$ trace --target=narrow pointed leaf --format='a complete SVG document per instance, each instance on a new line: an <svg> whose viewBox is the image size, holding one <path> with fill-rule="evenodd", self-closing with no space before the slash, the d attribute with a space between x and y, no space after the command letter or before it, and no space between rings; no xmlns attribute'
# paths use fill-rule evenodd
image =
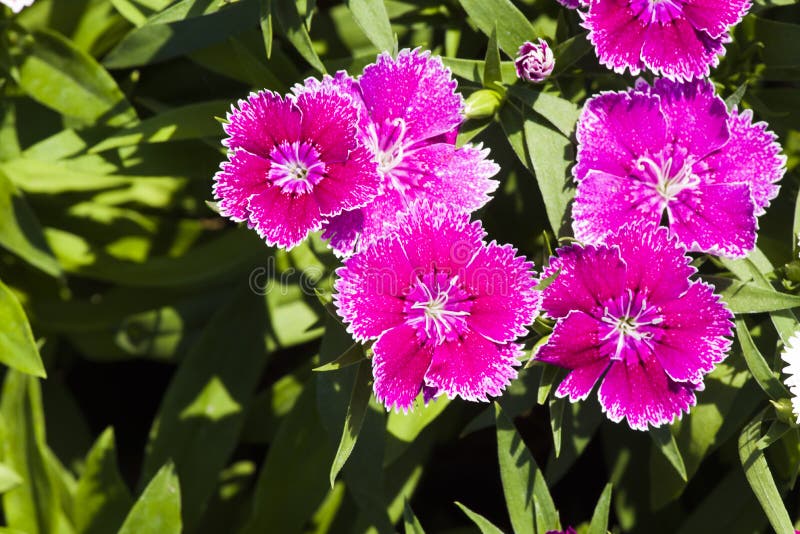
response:
<svg viewBox="0 0 800 534"><path fill-rule="evenodd" d="M500 54L497 41L497 27L495 26L492 30L487 47L483 73L483 86L489 89L496 89L497 84L502 82L501 63Z"/></svg>
<svg viewBox="0 0 800 534"><path fill-rule="evenodd" d="M294 1L285 0L272 2L273 12L278 23L289 41L306 61L320 73L325 73L326 69L315 50L310 36L303 20L298 12L297 5Z"/></svg>
<svg viewBox="0 0 800 534"><path fill-rule="evenodd" d="M353 387L345 419L344 427L336 454L330 470L329 478L332 488L339 471L343 468L354 448L368 407L371 391L369 384L372 375L370 362L362 361L359 367Z"/></svg>
<svg viewBox="0 0 800 534"><path fill-rule="evenodd" d="M0 324L4 325L0 336L0 362L12 368L28 374L40 377L45 377L46 373L27 318L17 298L6 285L0 282Z"/></svg>
<svg viewBox="0 0 800 534"><path fill-rule="evenodd" d="M166 463L149 483L140 497L135 503L117 534L178 534L182 533L181 508L181 495L178 478L172 465Z"/></svg>
<svg viewBox="0 0 800 534"><path fill-rule="evenodd" d="M103 432L88 454L83 472L78 482L75 498L75 527L82 534L101 534L118 531L133 503L133 499L118 470L115 441L113 430L110 428Z"/></svg>
<svg viewBox="0 0 800 534"><path fill-rule="evenodd" d="M458 502L454 503L472 520L479 529L482 534L503 534L503 531L490 522L490 521L483 516L473 511L464 505Z"/></svg>
<svg viewBox="0 0 800 534"><path fill-rule="evenodd" d="M757 447L762 434L760 430L763 419L763 411L746 425L741 434L738 442L740 459L747 479L770 523L777 534L794 534L795 531L762 450Z"/></svg>
<svg viewBox="0 0 800 534"><path fill-rule="evenodd" d="M609 531L608 526L609 514L612 491L612 484L608 483L604 488L598 501L594 511L592 517L587 534L605 534Z"/></svg>
<svg viewBox="0 0 800 534"><path fill-rule="evenodd" d="M496 404L495 411L497 430L498 457L500 466L501 479L507 507L515 534L543 532L560 529L560 525L557 512L543 476L531 454L517 432L512 421L502 412L500 406Z"/></svg>
<svg viewBox="0 0 800 534"><path fill-rule="evenodd" d="M789 393L785 386L775 375L761 353L756 346L750 334L747 326L745 322L742 318L736 318L735 322L736 326L736 334L744 357L748 367L759 385L773 400L778 400L785 397L789 397Z"/></svg>
<svg viewBox="0 0 800 534"><path fill-rule="evenodd" d="M395 38L386 9L386 7L383 0L348 0L347 5L357 23L367 37L375 46L380 51L387 51L391 52L395 47Z"/></svg>
<svg viewBox="0 0 800 534"><path fill-rule="evenodd" d="M38 380L28 375L12 370L7 373L4 381L0 409L4 423L3 457L5 464L22 478L23 482L20 486L3 494L2 499L7 526L32 534L63 534L66 520L61 510L60 496L54 474L50 469L45 434L45 427L40 388Z"/></svg>
<svg viewBox="0 0 800 534"><path fill-rule="evenodd" d="M404 510L403 514L404 520L405 534L425 534L425 532L410 506L407 500L404 501Z"/></svg>
<svg viewBox="0 0 800 534"><path fill-rule="evenodd" d="M656 446L673 467L682 480L686 481L687 477L686 468L681 454L674 437L670 430L669 426L662 426L657 428L650 428L649 433Z"/></svg>

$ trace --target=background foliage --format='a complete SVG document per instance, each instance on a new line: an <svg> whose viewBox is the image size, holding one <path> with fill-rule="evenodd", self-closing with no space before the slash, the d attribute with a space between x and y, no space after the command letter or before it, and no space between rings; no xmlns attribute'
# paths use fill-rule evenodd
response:
<svg viewBox="0 0 800 534"><path fill-rule="evenodd" d="M466 123L459 142L483 142L502 166L500 190L480 215L493 239L514 244L541 266L558 236L569 236L568 209L573 190L564 181L574 157L573 129L582 102L595 91L628 87L634 82L600 67L575 14L551 0L349 0L40 0L17 16L0 14L0 361L6 365L0 403L0 532L38 534L63 533L378 532L536 532L573 524L592 534L610 530L629 532L757 532L771 527L785 534L800 511L796 481L800 460L800 434L787 413L787 392L779 378L778 350L798 326L791 309L800 303L800 265L795 244L800 225L797 165L800 148L800 10L793 0L759 0L739 27L713 80L728 104L751 108L779 134L790 164L780 194L761 221L758 247L748 260L726 262L700 255L695 262L737 313L737 342L730 357L709 376L696 408L678 424L648 435L605 421L595 399L573 406L548 394L559 372L536 366L527 369L495 406L442 400L408 415L386 413L370 399L369 362L328 311L335 260L318 238L288 253L268 249L253 233L221 220L208 205L212 177L223 157L219 122L231 102L257 88L286 91L307 76L344 69L355 75L383 49L421 46L445 57L466 97L485 86L503 99L497 114ZM517 84L511 60L522 41L545 36L556 49L556 74L543 87ZM546 331L538 324L527 341L529 350Z"/></svg>

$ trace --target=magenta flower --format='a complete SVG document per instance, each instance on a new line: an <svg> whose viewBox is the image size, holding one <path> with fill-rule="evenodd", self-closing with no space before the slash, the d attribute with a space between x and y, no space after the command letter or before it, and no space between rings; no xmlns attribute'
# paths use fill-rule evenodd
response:
<svg viewBox="0 0 800 534"><path fill-rule="evenodd" d="M690 250L740 258L755 247L757 220L778 192L778 182L784 174L786 161L773 133L767 131L765 122L753 124L751 111L729 112L709 81L698 81L682 84L660 78L651 89L644 81L628 92L606 92L588 100L577 125L578 153L573 173L578 185L573 211L573 229L577 239L588 242L598 241L606 233L634 221L659 223L665 211L672 233Z"/></svg>
<svg viewBox="0 0 800 534"><path fill-rule="evenodd" d="M667 229L650 224L629 224L597 245L563 247L542 274L543 278L559 272L558 276L543 292L543 311L557 322L549 340L533 358L571 370L556 390L556 395L574 401L586 399L597 381L601 380L598 397L603 410L612 421L626 419L631 428L642 430L671 422L696 403L695 391L703 389L703 377L725 358L731 345L732 315L708 284L688 279L695 272L683 248Z"/></svg>
<svg viewBox="0 0 800 534"><path fill-rule="evenodd" d="M584 8L588 6L587 0L557 0L559 4L569 9L573 9Z"/></svg>
<svg viewBox="0 0 800 534"><path fill-rule="evenodd" d="M321 85L285 98L269 91L251 94L247 100L240 100L228 115L229 123L223 127L229 136L223 143L230 149L228 158L215 177L214 193L219 202L220 213L238 222L246 222L271 246L289 249L298 244L311 232L321 229L324 222L345 210L357 208L371 201L379 191L380 180L370 154L359 142L357 132L358 108L347 94L334 87Z"/></svg>
<svg viewBox="0 0 800 534"><path fill-rule="evenodd" d="M511 246L484 242L485 233L479 220L470 223L468 214L423 201L414 203L398 219L390 234L347 259L337 273L335 304L341 317L349 324L348 330L358 342L376 339L372 361L375 396L389 409L408 411L421 389L426 401L441 394L473 401L486 401L488 395L498 396L514 377L522 347L513 341L526 333L538 310L540 297L531 272L533 264L518 256Z"/></svg>
<svg viewBox="0 0 800 534"><path fill-rule="evenodd" d="M539 83L545 80L553 72L555 65L555 60L552 50L544 39L539 39L537 43L529 42L525 42L519 49L515 64L516 71L519 78L530 82Z"/></svg>
<svg viewBox="0 0 800 534"><path fill-rule="evenodd" d="M727 0L723 1L693 0L591 0L582 25L589 30L588 38L594 46L601 63L621 74L628 68L634 76L646 68L657 74L675 80L689 80L708 76L712 67L716 67L725 51L724 45L731 40L728 29L739 22L751 7L751 0Z"/></svg>
<svg viewBox="0 0 800 534"><path fill-rule="evenodd" d="M573 527L569 527L562 531L558 531L554 530L548 531L544 534L577 534L574 528Z"/></svg>
<svg viewBox="0 0 800 534"><path fill-rule="evenodd" d="M322 83L335 85L348 92L361 106L360 131L363 143L368 147L377 163L382 180L382 192L376 199L361 209L348 211L326 223L324 236L338 255L346 255L366 247L385 234L385 222L390 222L414 200L421 199L448 204L459 210L470 213L486 204L498 183L491 179L500 169L495 163L486 159L488 150L468 145L456 150L454 143L459 125L463 122L463 98L455 92L456 83L439 58L418 50L404 49L394 59L387 53L380 54L375 63L367 66L357 82L341 71L333 78L327 77ZM306 86L320 83L312 80L306 82Z"/></svg>

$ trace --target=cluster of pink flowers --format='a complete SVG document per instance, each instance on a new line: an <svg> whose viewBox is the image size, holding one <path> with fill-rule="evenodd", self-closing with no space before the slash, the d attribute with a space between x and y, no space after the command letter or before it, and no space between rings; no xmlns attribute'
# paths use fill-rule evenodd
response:
<svg viewBox="0 0 800 534"><path fill-rule="evenodd" d="M532 358L570 371L555 392L574 401L586 399L597 384L600 404L610 419L642 430L670 423L694 406L705 376L726 357L731 345L732 315L709 285L691 278L690 251L737 258L754 249L759 218L776 194L787 163L773 134L748 111L729 110L705 76L729 39L727 31L750 8L747 1L729 2L724 9L710 9L698 0L590 0L586 5L575 0L570 7L585 7L584 21L602 62L617 71L650 69L664 76L650 85L642 81L626 91L600 93L588 99L577 124L576 196L572 211L574 235L581 242L558 249L538 279L531 263L510 246L488 241L480 221L471 221L471 214L490 200L499 168L481 146L456 147L455 140L464 118L464 104L449 70L427 51L403 50L396 57L383 53L355 79L344 73L308 80L284 97L264 90L233 107L225 127L229 154L215 178L214 190L222 214L253 227L268 243L288 250L319 229L343 264L336 272L334 303L350 334L359 342L371 344L375 396L389 409L409 411L420 396L424 402L441 395L479 402L498 395L515 378L524 347L518 342L538 315L554 323L553 332ZM542 83L553 71L553 53L544 41L522 45L516 67L521 80Z"/></svg>

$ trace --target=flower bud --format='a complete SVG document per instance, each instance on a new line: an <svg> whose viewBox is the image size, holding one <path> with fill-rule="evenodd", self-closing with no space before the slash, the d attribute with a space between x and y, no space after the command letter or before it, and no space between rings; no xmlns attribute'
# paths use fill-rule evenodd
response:
<svg viewBox="0 0 800 534"><path fill-rule="evenodd" d="M518 52L518 56L515 61L515 65L518 76L522 79L535 83L539 83L545 80L552 72L555 65L555 61L553 53L546 41L539 39L537 43L528 41L521 46Z"/></svg>
<svg viewBox="0 0 800 534"><path fill-rule="evenodd" d="M481 119L491 117L496 113L500 106L502 98L496 91L485 89L481 89L471 94L467 99L465 103L465 115L467 119Z"/></svg>

